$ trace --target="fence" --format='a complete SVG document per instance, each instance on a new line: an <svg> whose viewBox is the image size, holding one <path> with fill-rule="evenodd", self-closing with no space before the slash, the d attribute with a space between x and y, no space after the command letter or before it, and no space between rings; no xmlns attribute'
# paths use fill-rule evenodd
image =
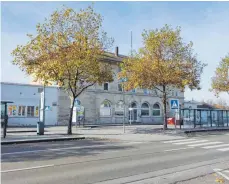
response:
<svg viewBox="0 0 229 184"><path fill-rule="evenodd" d="M183 123L183 127L191 128L202 127L222 127L229 126L229 110L203 109L181 109L180 112L180 118Z"/></svg>

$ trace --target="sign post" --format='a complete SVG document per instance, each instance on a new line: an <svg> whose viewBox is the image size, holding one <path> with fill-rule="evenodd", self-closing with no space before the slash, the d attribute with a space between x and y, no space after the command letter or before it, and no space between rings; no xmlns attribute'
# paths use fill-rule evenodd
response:
<svg viewBox="0 0 229 184"><path fill-rule="evenodd" d="M175 130L176 128L176 123L179 118L178 115L179 117L179 100L178 99L174 99L170 101L170 105L171 109L175 109Z"/></svg>
<svg viewBox="0 0 229 184"><path fill-rule="evenodd" d="M45 112L46 108L45 103L45 84L43 87L43 92L41 92L40 103L40 109L39 118L39 122L37 122L37 135L44 135L45 118ZM50 107L47 107L47 111L49 108Z"/></svg>
<svg viewBox="0 0 229 184"><path fill-rule="evenodd" d="M128 81L127 80L126 78L121 78L120 81L122 82L123 86L122 85L123 97L124 106L123 109L124 107L123 112L124 110L123 114L124 112L123 117L123 133L125 133L125 95L124 82Z"/></svg>

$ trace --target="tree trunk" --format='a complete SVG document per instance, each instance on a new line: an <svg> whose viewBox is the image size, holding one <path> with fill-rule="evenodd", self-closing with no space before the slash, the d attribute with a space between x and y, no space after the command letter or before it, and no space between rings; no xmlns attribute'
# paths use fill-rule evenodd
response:
<svg viewBox="0 0 229 184"><path fill-rule="evenodd" d="M164 108L163 107L164 112L163 110L164 116L164 120L163 129L166 130L167 128L167 99L166 92L166 88L167 87L163 86L163 95L162 99Z"/></svg>
<svg viewBox="0 0 229 184"><path fill-rule="evenodd" d="M72 101L72 104L70 110L70 115L68 125L68 129L67 134L70 135L72 134L72 121L73 111L75 100L75 96Z"/></svg>

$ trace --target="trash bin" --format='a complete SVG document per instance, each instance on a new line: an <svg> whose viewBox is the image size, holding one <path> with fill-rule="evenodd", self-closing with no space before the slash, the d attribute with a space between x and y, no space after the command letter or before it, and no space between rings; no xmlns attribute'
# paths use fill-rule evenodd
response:
<svg viewBox="0 0 229 184"><path fill-rule="evenodd" d="M39 121L38 123L37 121L37 135L44 135L44 123Z"/></svg>

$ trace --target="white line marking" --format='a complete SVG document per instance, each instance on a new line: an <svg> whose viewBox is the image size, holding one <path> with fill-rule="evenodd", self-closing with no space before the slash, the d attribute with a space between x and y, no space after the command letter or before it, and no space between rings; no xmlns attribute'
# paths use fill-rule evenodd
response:
<svg viewBox="0 0 229 184"><path fill-rule="evenodd" d="M229 144L219 144L221 145L216 145L203 147L202 148L206 149L217 148L227 146L229 146Z"/></svg>
<svg viewBox="0 0 229 184"><path fill-rule="evenodd" d="M222 172L229 173L229 170L227 170L225 171Z"/></svg>
<svg viewBox="0 0 229 184"><path fill-rule="evenodd" d="M179 142L192 141L197 139L182 139L178 140L174 140L162 142L165 143L174 143Z"/></svg>
<svg viewBox="0 0 229 184"><path fill-rule="evenodd" d="M210 145L215 144L219 144L223 142L206 142L208 143L203 143L197 144L187 145L192 147L199 146Z"/></svg>
<svg viewBox="0 0 229 184"><path fill-rule="evenodd" d="M220 172L221 171L223 170L221 169L213 169L216 173L222 176L229 181L229 177L226 175Z"/></svg>
<svg viewBox="0 0 229 184"><path fill-rule="evenodd" d="M38 150L26 151L16 152L4 153L0 154L3 156L4 155L11 155L20 154L33 153L42 152L57 151L65 150L74 149L79 149L90 148L105 147L116 146L125 145L138 144L142 144L140 143L136 143L138 142L133 143L129 142L131 143L123 143L115 145L102 145L86 146L80 146L82 147L78 146L73 147L57 148L50 149Z"/></svg>
<svg viewBox="0 0 229 184"><path fill-rule="evenodd" d="M192 141L179 143L175 143L173 144L179 145L190 144L194 143L198 143L207 142L209 140L199 140L197 141Z"/></svg>
<svg viewBox="0 0 229 184"><path fill-rule="evenodd" d="M165 152L177 151L178 150L183 150L193 148L191 147L184 147L186 148L181 148L173 149L165 150Z"/></svg>
<svg viewBox="0 0 229 184"><path fill-rule="evenodd" d="M227 148L218 149L216 150L223 151L229 151L229 147Z"/></svg>
<svg viewBox="0 0 229 184"><path fill-rule="evenodd" d="M9 170L1 171L1 173L13 172L27 170L37 169L42 168L49 167L53 167L54 165L53 163L52 165L48 165L38 166L25 168L15 169Z"/></svg>

